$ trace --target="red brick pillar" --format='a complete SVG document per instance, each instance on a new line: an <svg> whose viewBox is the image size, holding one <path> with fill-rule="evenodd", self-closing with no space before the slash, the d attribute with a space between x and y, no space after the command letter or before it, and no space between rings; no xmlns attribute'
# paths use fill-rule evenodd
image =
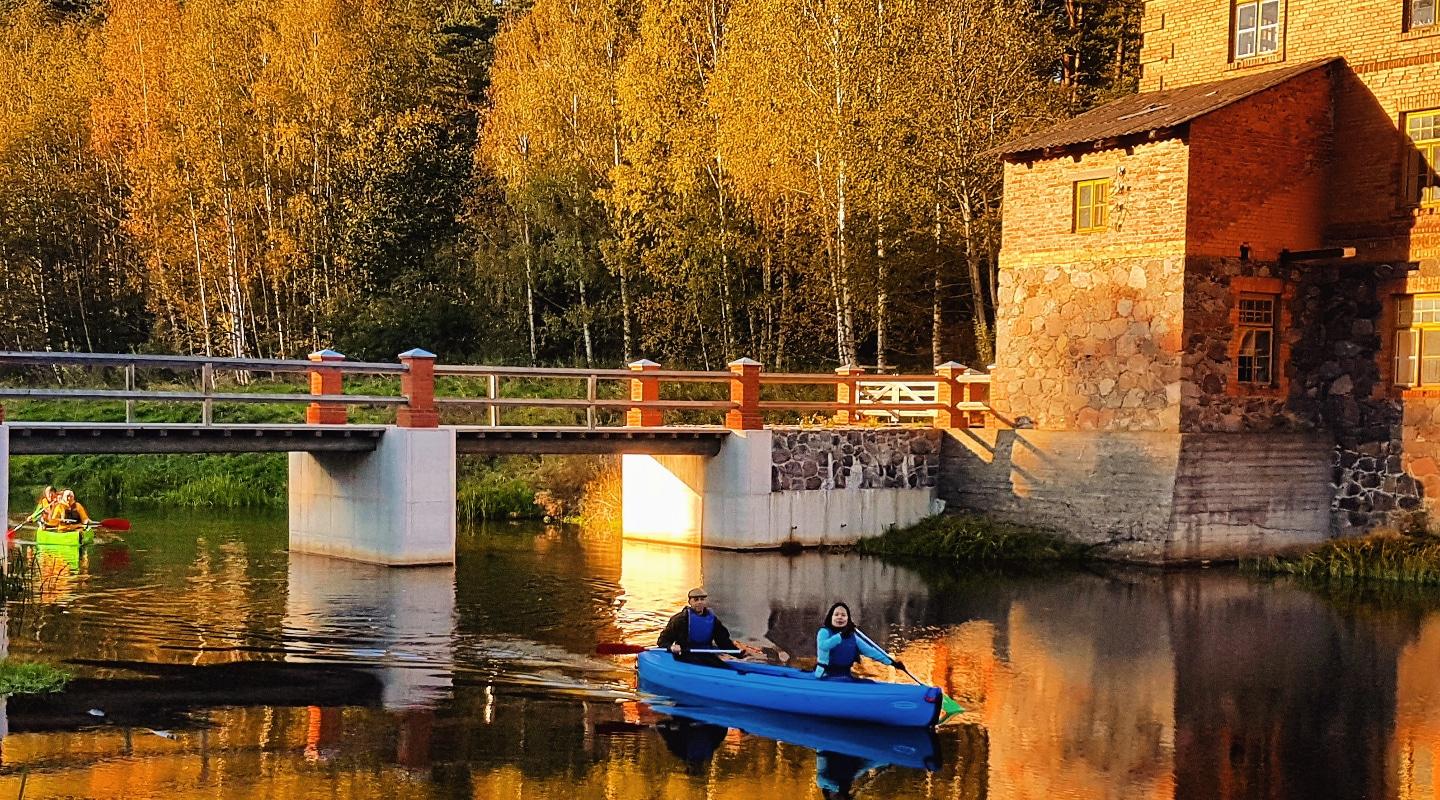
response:
<svg viewBox="0 0 1440 800"><path fill-rule="evenodd" d="M397 411L397 426L411 428L438 428L438 412L434 400L434 368L436 356L428 351L416 348L400 354L399 359L407 369L402 375L401 392L408 402Z"/></svg>
<svg viewBox="0 0 1440 800"><path fill-rule="evenodd" d="M344 404L329 402L312 402L306 408L306 424L343 425L348 422L347 408ZM321 366L312 369L309 373L310 391L311 395L339 395L343 393L343 380L341 370ZM330 349L309 353L308 360L321 364L343 361L346 357L342 354Z"/></svg>
<svg viewBox="0 0 1440 800"><path fill-rule="evenodd" d="M965 394L964 385L955 379L966 373L968 368L952 360L934 368L937 379L937 404L942 407L937 410L934 427L944 429L964 428L969 427L967 413L958 409L957 405L964 402Z"/></svg>
<svg viewBox="0 0 1440 800"><path fill-rule="evenodd" d="M737 406L726 414L725 426L732 430L759 430L763 428L763 418L759 407L760 391L761 364L749 358L742 358L728 364L732 377L730 382L731 400Z"/></svg>
<svg viewBox="0 0 1440 800"><path fill-rule="evenodd" d="M990 386L988 382L970 382L965 384L966 388L965 398L969 402L987 403L988 399ZM993 419L991 415L984 411L970 411L969 416L969 427L986 427ZM968 368L966 375L983 375L980 371Z"/></svg>
<svg viewBox="0 0 1440 800"><path fill-rule="evenodd" d="M836 384L836 401L838 408L832 419L833 423L842 425L855 423L859 421L859 416L854 405L859 401L858 382L858 377L865 374L864 369L853 365L848 365L835 369L836 374L845 380Z"/></svg>
<svg viewBox="0 0 1440 800"><path fill-rule="evenodd" d="M659 378L645 377L645 373L657 372L662 366L648 359L643 359L628 364L629 369L637 373L637 377L630 379L630 400L643 402L659 400ZM626 416L626 425L630 427L657 427L663 425L663 412L659 409L639 407L628 409Z"/></svg>

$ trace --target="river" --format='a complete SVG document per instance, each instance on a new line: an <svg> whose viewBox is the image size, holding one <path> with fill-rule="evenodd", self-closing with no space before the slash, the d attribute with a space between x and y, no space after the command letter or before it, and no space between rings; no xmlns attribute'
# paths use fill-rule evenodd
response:
<svg viewBox="0 0 1440 800"><path fill-rule="evenodd" d="M285 519L170 517L135 517L133 531L81 553L55 548L39 552L42 575L31 598L8 606L8 653L21 659L73 660L78 681L65 704L10 698L0 748L1 797L160 798L745 798L819 798L839 788L855 797L1020 800L1058 798L1435 798L1440 791L1440 594L1327 595L1226 570L1167 572L1113 568L1011 575L919 570L853 554L743 554L679 549L562 529L508 524L461 532L456 567L391 569L286 553ZM733 634L813 657L817 619L832 599L848 600L863 628L967 708L933 736L866 739L851 753L811 750L804 730L752 719L672 719L636 699L630 659L594 655L599 642L650 642L691 586L703 584ZM874 748L903 755L876 760Z"/></svg>

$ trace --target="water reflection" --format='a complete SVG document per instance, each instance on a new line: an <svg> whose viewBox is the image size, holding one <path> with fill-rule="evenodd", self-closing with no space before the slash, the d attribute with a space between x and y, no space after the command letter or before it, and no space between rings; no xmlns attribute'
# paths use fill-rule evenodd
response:
<svg viewBox="0 0 1440 800"><path fill-rule="evenodd" d="M738 554L633 543L568 531L505 527L467 533L455 569L388 570L284 553L284 521L139 520L122 547L53 555L52 587L9 611L9 649L21 658L84 658L75 701L105 706L106 717L90 717L84 709L11 700L5 709L10 733L0 744L0 797L16 797L24 773L27 797L163 798L697 798L818 797L827 791L860 797L1019 800L1058 798L1381 798L1438 800L1440 735L1440 600L1422 593L1400 601L1330 596L1223 572L1104 571L1009 577L925 573L850 554ZM969 708L960 721L918 741L870 729L837 731L792 718L636 703L631 661L593 656L597 641L649 641L698 583L738 637L770 640L803 658L813 655L814 629L830 601L846 599L870 634Z"/></svg>
<svg viewBox="0 0 1440 800"><path fill-rule="evenodd" d="M402 708L430 705L448 695L451 688L454 659L455 570L451 567L415 567L399 569L295 553L289 555L284 633L285 660L292 662L364 663L373 666L384 686L383 702L387 707Z"/></svg>

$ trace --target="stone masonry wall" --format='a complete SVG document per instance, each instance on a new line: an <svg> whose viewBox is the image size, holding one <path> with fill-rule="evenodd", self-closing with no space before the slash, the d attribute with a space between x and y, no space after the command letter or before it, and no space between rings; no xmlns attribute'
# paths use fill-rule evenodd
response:
<svg viewBox="0 0 1440 800"><path fill-rule="evenodd" d="M773 433L772 458L772 492L841 489L934 488L939 479L941 430L915 428L883 429L879 428L813 429L774 428Z"/></svg>

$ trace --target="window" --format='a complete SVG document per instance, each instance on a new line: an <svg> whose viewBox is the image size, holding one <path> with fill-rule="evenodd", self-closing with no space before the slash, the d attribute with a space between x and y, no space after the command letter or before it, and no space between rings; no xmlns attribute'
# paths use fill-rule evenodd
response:
<svg viewBox="0 0 1440 800"><path fill-rule="evenodd" d="M1275 362L1275 340L1277 296L1266 294L1247 294L1240 295L1238 316L1240 341L1237 356L1238 371L1236 380L1241 384L1269 386L1274 384Z"/></svg>
<svg viewBox="0 0 1440 800"><path fill-rule="evenodd" d="M1411 163L1408 195L1411 202L1426 206L1440 206L1440 178L1436 175L1440 167L1440 110L1406 114L1406 133L1414 151L1410 155Z"/></svg>
<svg viewBox="0 0 1440 800"><path fill-rule="evenodd" d="M1411 387L1440 388L1440 295L1417 295L1396 298L1396 323L1393 372L1393 383L1398 386Z"/></svg>
<svg viewBox="0 0 1440 800"><path fill-rule="evenodd" d="M1078 233L1089 233L1105 231L1108 227L1108 216L1111 181L1106 178L1081 181L1074 184L1074 231Z"/></svg>
<svg viewBox="0 0 1440 800"><path fill-rule="evenodd" d="M1279 48L1280 0L1258 0L1258 2L1236 2L1234 8L1234 59L1238 60L1275 53Z"/></svg>
<svg viewBox="0 0 1440 800"><path fill-rule="evenodd" d="M1436 20L1436 0L1407 0L1407 29L1411 30L1433 26Z"/></svg>

